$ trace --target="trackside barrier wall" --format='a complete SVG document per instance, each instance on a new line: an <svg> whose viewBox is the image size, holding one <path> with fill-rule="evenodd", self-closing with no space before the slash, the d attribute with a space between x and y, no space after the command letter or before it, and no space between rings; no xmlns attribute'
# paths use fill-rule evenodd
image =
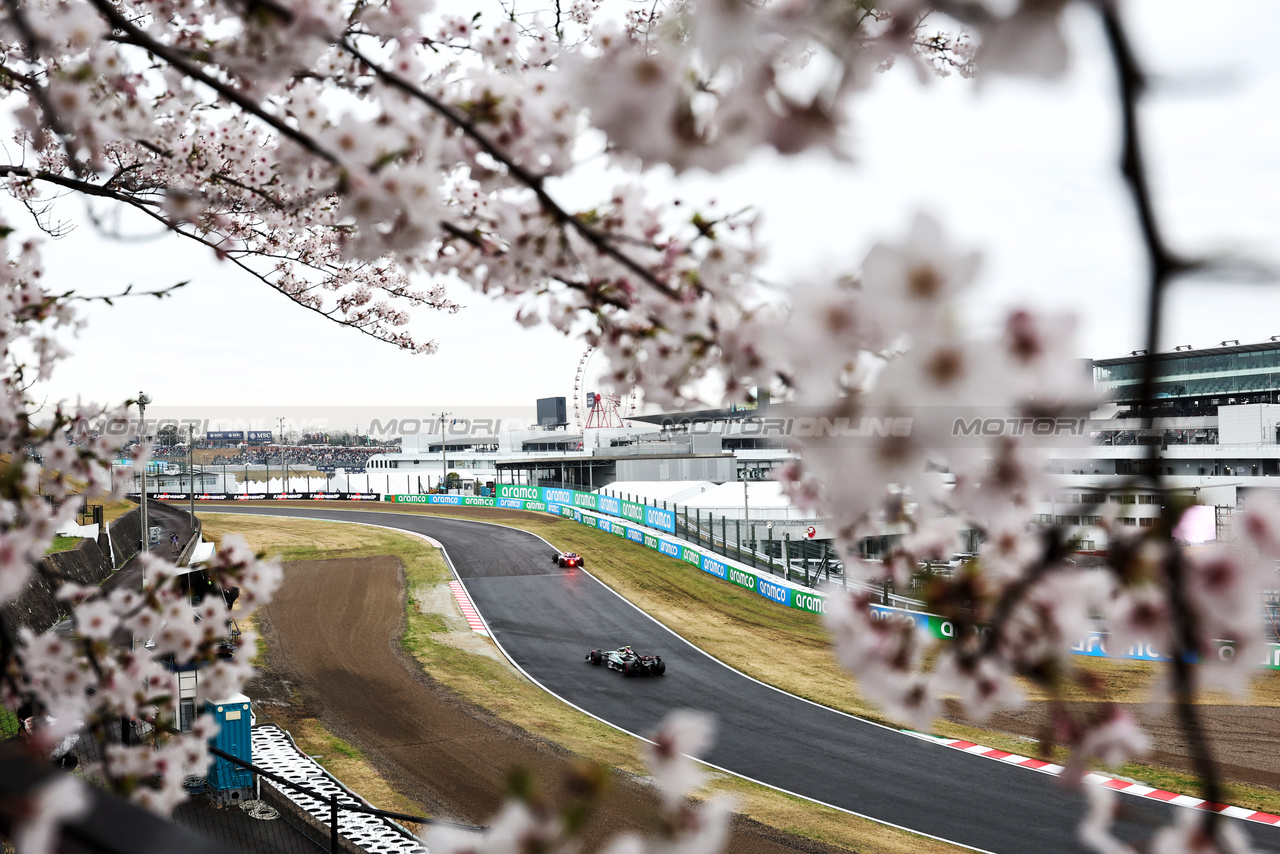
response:
<svg viewBox="0 0 1280 854"><path fill-rule="evenodd" d="M674 534L674 513L604 495L557 488L501 484L495 498L451 495L386 495L385 500L392 503L478 506L547 512L611 534L697 567L702 571L764 597L778 604L810 613L825 614L827 594L807 588L798 588L779 583L771 576L758 574L746 568L736 566L719 556L671 539L664 538L647 529L655 527ZM1106 633L1093 632L1072 646L1074 654L1137 660L1170 661L1149 643L1136 643L1124 652L1106 650ZM871 612L878 619L908 620L935 639L952 639L957 631L951 621L935 615L879 605L870 605ZM1280 644L1268 644L1265 658L1257 666L1280 670ZM1229 661L1236 651L1230 642L1218 641L1218 660ZM625 520L656 523L637 528ZM615 519L603 518L581 510L619 517Z"/></svg>

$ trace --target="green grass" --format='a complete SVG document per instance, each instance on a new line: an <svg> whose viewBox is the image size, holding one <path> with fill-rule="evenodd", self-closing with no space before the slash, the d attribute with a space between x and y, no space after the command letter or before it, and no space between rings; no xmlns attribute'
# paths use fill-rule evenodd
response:
<svg viewBox="0 0 1280 854"><path fill-rule="evenodd" d="M381 529L306 520L202 514L206 533L216 541L231 531L244 534L254 549L295 560L388 555L398 557L406 570L405 628L400 645L431 677L465 699L526 730L558 744L579 755L632 774L647 775L647 769L639 759L636 740L569 707L529 682L504 660L493 658L494 646L469 630L449 599L448 614L429 610L425 603L426 594L452 578L440 553L415 537ZM867 854L956 854L961 849L811 803L735 777L716 775L703 794L727 793L737 798L738 811L761 823L810 840ZM329 736L313 718L298 728L311 735L305 749L314 753L342 752L330 746ZM616 538L601 534L620 559L634 557ZM367 791L331 767L335 774L361 792ZM482 644L489 656L461 647Z"/></svg>
<svg viewBox="0 0 1280 854"><path fill-rule="evenodd" d="M689 565L613 535L550 515L479 508L430 508L390 505L404 512L479 520L489 520L538 534L562 550L578 551L586 557L588 570L632 602L694 644L761 681L822 704L890 726L898 725L861 697L855 680L838 667L830 650L829 636L817 616L779 606L757 595L720 580ZM1104 695L1119 702L1140 702L1162 664L1150 662L1080 658L1076 667L1106 684ZM940 719L932 729L935 735L964 739L1022 755L1037 755L1039 745L1020 736ZM1195 794L1201 785L1197 776L1177 769L1141 762L1130 762L1108 771L1178 793ZM1280 812L1280 792L1263 786L1228 783L1232 804L1273 813ZM1275 706L1280 689L1280 673L1260 671L1254 683L1251 703L1263 706ZM1094 695L1073 691L1065 699L1099 699ZM1029 686L1024 686L1031 700L1041 695ZM1208 694L1206 703L1222 703L1222 698ZM1054 755L1060 762L1067 754L1060 747Z"/></svg>
<svg viewBox="0 0 1280 854"><path fill-rule="evenodd" d="M15 713L0 706L0 739L6 739L17 735L20 728L20 721Z"/></svg>
<svg viewBox="0 0 1280 854"><path fill-rule="evenodd" d="M56 535L50 546L46 549L45 554L50 554L73 550L81 543L84 538L59 535Z"/></svg>

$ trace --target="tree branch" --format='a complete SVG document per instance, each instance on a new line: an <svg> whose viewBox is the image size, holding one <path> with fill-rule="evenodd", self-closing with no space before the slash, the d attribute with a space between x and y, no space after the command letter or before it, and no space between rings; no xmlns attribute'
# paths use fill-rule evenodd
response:
<svg viewBox="0 0 1280 854"><path fill-rule="evenodd" d="M383 68L356 47L349 38L344 38L339 44L373 72L380 80L400 92L423 103L455 125L463 134L477 143L483 151L507 168L513 177L533 191L543 209L558 222L571 228L600 252L618 263L665 296L676 301L681 298L679 292L659 280L647 269L615 246L609 238L589 226L563 208L545 189L542 178L532 173L517 163L505 152L482 133L475 124L448 105L396 74Z"/></svg>
<svg viewBox="0 0 1280 854"><path fill-rule="evenodd" d="M1138 401L1144 410L1143 425L1148 431L1154 424L1155 383L1165 295L1169 283L1190 265L1170 252L1156 217L1143 155L1137 109L1146 81L1114 4L1106 0L1096 0L1117 76L1123 131L1121 170L1137 213L1149 265L1146 348ZM1166 568L1167 595L1175 620L1175 649L1172 656L1176 713L1191 750L1193 763L1201 783L1205 799L1212 803L1222 803L1222 788L1200 716L1194 704L1195 687L1189 658L1197 653L1195 615L1187 596L1185 571L1187 566L1180 549L1171 547ZM1159 444L1152 444L1147 454L1149 483L1164 496L1165 488L1159 464L1161 457ZM1175 503L1163 500L1165 531L1172 531L1177 520ZM1203 813L1206 828L1212 835L1219 824L1219 814L1209 809Z"/></svg>

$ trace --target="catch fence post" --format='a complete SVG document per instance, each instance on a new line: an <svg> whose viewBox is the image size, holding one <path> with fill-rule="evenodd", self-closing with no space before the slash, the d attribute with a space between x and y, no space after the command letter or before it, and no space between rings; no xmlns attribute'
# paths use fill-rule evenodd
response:
<svg viewBox="0 0 1280 854"><path fill-rule="evenodd" d="M784 538L782 544L782 560L785 580L790 581L790 560L789 556L790 552L790 536L789 532L784 532Z"/></svg>
<svg viewBox="0 0 1280 854"><path fill-rule="evenodd" d="M736 554L736 559L741 561L742 557L741 553L742 549L741 526L741 520L735 519Z"/></svg>
<svg viewBox="0 0 1280 854"><path fill-rule="evenodd" d="M333 792L330 796L330 846L329 850L330 854L338 854L339 839L338 828L338 805L337 794Z"/></svg>
<svg viewBox="0 0 1280 854"><path fill-rule="evenodd" d="M722 514L722 555L727 556L727 517Z"/></svg>

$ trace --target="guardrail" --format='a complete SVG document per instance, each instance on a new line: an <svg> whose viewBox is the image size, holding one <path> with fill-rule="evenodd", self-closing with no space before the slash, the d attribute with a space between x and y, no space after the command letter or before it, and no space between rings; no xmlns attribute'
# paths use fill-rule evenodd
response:
<svg viewBox="0 0 1280 854"><path fill-rule="evenodd" d="M781 605L814 614L825 614L827 594L818 590L786 584L729 559L675 539L675 512L645 513L645 506L607 496L567 489L500 484L495 498L446 495L387 495L384 500L396 503L495 507L551 513L620 537L683 562ZM939 616L899 607L873 604L871 612L881 619L907 620L937 639L954 638L958 630L952 621ZM1106 633L1092 632L1071 647L1076 654L1138 660L1170 661L1149 643L1136 643L1124 652L1106 650ZM1265 659L1257 666L1280 670L1280 644L1269 644ZM1234 645L1222 640L1216 648L1217 657L1226 661L1234 655ZM649 519L670 526L655 530Z"/></svg>
<svg viewBox="0 0 1280 854"><path fill-rule="evenodd" d="M808 587L798 588L758 573L757 568L736 565L732 557L676 540L678 514L671 508L641 504L611 496L565 488L498 484L496 497L421 494L335 493L287 493L260 495L224 494L196 494L196 500L359 500L432 505L492 507L552 513L613 534L687 563L787 607L818 614L825 613L826 593ZM955 627L949 620L906 607L915 601L890 595L890 599L900 605L873 605L873 612L885 619L907 619L938 638L955 637ZM1105 649L1106 633L1092 632L1072 646L1076 654L1138 660L1170 661L1151 645L1136 643L1124 652L1110 652ZM1260 667L1280 670L1280 644L1268 644ZM1226 660L1234 655L1234 645L1223 640L1216 649L1216 657ZM152 498L187 500L188 495L169 494Z"/></svg>

